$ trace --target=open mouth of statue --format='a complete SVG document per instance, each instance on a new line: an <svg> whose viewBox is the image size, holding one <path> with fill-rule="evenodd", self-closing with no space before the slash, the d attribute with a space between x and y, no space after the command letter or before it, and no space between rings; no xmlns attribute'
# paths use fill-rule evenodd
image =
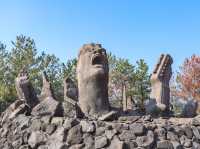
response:
<svg viewBox="0 0 200 149"><path fill-rule="evenodd" d="M103 56L100 54L95 54L92 58L92 65L97 66L103 66Z"/></svg>

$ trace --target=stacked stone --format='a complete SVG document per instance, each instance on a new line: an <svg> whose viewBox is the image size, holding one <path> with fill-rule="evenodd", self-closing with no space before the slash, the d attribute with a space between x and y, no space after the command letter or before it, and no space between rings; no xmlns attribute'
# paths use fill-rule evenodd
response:
<svg viewBox="0 0 200 149"><path fill-rule="evenodd" d="M126 122L123 122L124 118L119 118L119 120L114 122L96 121L91 121L87 119L64 118L62 117L45 116L41 118L30 116L26 116L22 114L16 117L15 119L6 121L6 123L2 124L0 130L0 148L5 149L102 149L100 148L109 149L132 149L136 148L155 149L155 148L162 149L168 149L191 148L196 149L200 148L200 117L194 118L191 124L179 125L175 123L170 123L166 120L161 119L157 120L153 120L149 117L132 117L132 122L130 118L126 118Z"/></svg>

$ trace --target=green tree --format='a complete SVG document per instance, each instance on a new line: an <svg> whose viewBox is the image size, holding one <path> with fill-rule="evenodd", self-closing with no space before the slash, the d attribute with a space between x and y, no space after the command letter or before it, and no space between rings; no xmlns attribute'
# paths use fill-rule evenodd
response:
<svg viewBox="0 0 200 149"><path fill-rule="evenodd" d="M14 94L15 96L15 91L14 86L10 80L11 80L10 70L12 69L9 68L8 57L9 59L9 54L6 50L6 46L0 42L0 100L3 101L11 101L15 99L13 96Z"/></svg>
<svg viewBox="0 0 200 149"><path fill-rule="evenodd" d="M39 56L39 66L40 74L44 71L45 71L48 76L49 80L50 81L55 92L55 96L59 99L61 100L62 96L62 84L63 80L62 73L62 69L61 64L59 58L57 58L53 53L52 55L42 52L41 56ZM42 85L42 81L40 81L38 83L41 90ZM41 80L41 77L40 78L37 80Z"/></svg>
<svg viewBox="0 0 200 149"><path fill-rule="evenodd" d="M64 78L67 77L71 78L76 84L77 82L76 71L77 63L77 59L75 58L68 60L66 64L63 63L62 65L63 75Z"/></svg>
<svg viewBox="0 0 200 149"><path fill-rule="evenodd" d="M130 96L136 100L140 107L143 109L144 105L144 101L149 97L150 85L150 77L148 73L148 67L146 63L145 63L143 59L141 59L137 61L135 66L130 63L127 59L118 58L110 53L108 54L109 68L110 68L109 75L109 98L112 104L113 102L114 104L115 105L122 106L122 101L123 87L126 86L126 96Z"/></svg>
<svg viewBox="0 0 200 149"><path fill-rule="evenodd" d="M62 71L61 67L60 60L54 55L47 54L43 52L39 55L37 51L36 45L33 39L30 39L32 38L21 35L16 37L16 41L11 43L13 47L11 50L9 57L9 63L11 70L11 76L12 76L11 80L13 83L19 72L22 68L26 67L29 73L29 77L32 83L38 94L40 93L42 86L42 71L46 71L47 74L55 92L56 93L54 94L59 96L62 89L62 80L61 71Z"/></svg>
<svg viewBox="0 0 200 149"><path fill-rule="evenodd" d="M36 46L34 40L29 37L28 37L21 35L16 37L16 41L12 41L12 48L9 57L9 63L11 71L11 81L14 84L15 79L17 76L20 70L25 67L29 73L29 75L30 79L34 86L37 86L39 69L38 63L39 65L39 59L37 55L37 51Z"/></svg>
<svg viewBox="0 0 200 149"><path fill-rule="evenodd" d="M58 99L61 99L62 97L63 92L62 85L63 76L61 64L59 59L54 55L47 54L43 52L39 55L38 53L35 42L32 38L21 35L16 37L16 41L12 41L11 44L11 49L9 53L7 49L6 51L6 47L4 44L0 43L0 101L6 102L7 101L13 101L17 98L16 94L15 85L15 79L17 76L20 70L25 67L27 70L29 74L29 78L37 92L39 94L41 90L42 86L42 71L46 71L50 81L51 81L55 94Z"/></svg>
<svg viewBox="0 0 200 149"><path fill-rule="evenodd" d="M134 80L134 67L132 64L131 65L127 59L117 58L114 55L110 54L109 53L108 57L110 69L109 72L109 98L112 103L113 101L115 105L116 104L121 107L122 106L123 86L126 85L126 88L129 90L131 82L132 84ZM117 102L119 103L116 103Z"/></svg>
<svg viewBox="0 0 200 149"><path fill-rule="evenodd" d="M16 41L14 43L12 40L12 44L13 48L11 50L9 61L10 61L11 67L13 71L12 72L14 76L17 76L18 72L25 66L30 69L29 70L37 68L38 60L39 60L37 56L37 51L36 46L34 40L29 37L28 37L21 35L16 37Z"/></svg>
<svg viewBox="0 0 200 149"><path fill-rule="evenodd" d="M132 86L134 96L135 96L138 101L139 105L140 106L143 111L144 109L144 102L147 98L148 100L150 89L150 75L148 73L148 67L146 63L145 63L143 59L140 59L140 60L136 62L135 80L135 82L134 86Z"/></svg>
<svg viewBox="0 0 200 149"><path fill-rule="evenodd" d="M107 54L108 61L109 65L109 71L112 72L115 68L118 60L117 57L110 52L110 53Z"/></svg>

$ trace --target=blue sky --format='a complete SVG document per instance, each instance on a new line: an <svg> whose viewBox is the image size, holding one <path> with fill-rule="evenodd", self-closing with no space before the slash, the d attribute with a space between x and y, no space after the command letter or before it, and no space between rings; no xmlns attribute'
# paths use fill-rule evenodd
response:
<svg viewBox="0 0 200 149"><path fill-rule="evenodd" d="M0 0L0 16L1 20L0 24L0 41L1 41L9 46L11 40L14 40L17 35L23 34L27 36L31 36L36 42L37 48L41 51L46 51L47 53L54 54L64 62L65 62L70 58L76 57L79 49L83 43L97 42L101 43L106 49L119 57L128 58L132 64L133 63L140 58L144 58L152 70L158 58L161 53L170 53L174 59L174 71L182 63L185 57L189 57L193 54L200 55L200 1L196 0L122 0L103 0L99 1L95 0Z"/></svg>

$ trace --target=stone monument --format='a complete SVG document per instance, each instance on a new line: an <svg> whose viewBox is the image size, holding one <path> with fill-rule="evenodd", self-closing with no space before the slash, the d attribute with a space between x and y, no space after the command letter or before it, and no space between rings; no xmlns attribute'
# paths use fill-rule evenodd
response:
<svg viewBox="0 0 200 149"><path fill-rule="evenodd" d="M168 54L161 54L161 55L157 64L151 76L151 91L150 98L156 100L157 105L162 111L169 110L170 106L170 91L169 82L172 74L172 70L171 66L173 62L173 61L172 57Z"/></svg>
<svg viewBox="0 0 200 149"><path fill-rule="evenodd" d="M42 100L48 97L51 97L55 99L54 93L51 85L47 75L45 71L44 71L42 75L43 79L43 84L40 96L40 100Z"/></svg>
<svg viewBox="0 0 200 149"><path fill-rule="evenodd" d="M75 118L81 118L83 115L81 111L79 106L78 105L78 89L74 82L69 78L67 78L69 77L65 78L63 83L64 87L64 100L62 104L64 112L64 116L66 117Z"/></svg>
<svg viewBox="0 0 200 149"><path fill-rule="evenodd" d="M66 100L71 99L75 101L78 101L78 89L74 82L69 78L68 77L64 79L64 84L63 82L64 86L64 99Z"/></svg>
<svg viewBox="0 0 200 149"><path fill-rule="evenodd" d="M39 101L37 97L37 95L30 81L29 80L28 72L27 72L24 67L19 73L16 79L15 80L15 85L19 101L20 100L24 100L26 104L32 108L33 107L39 103Z"/></svg>
<svg viewBox="0 0 200 149"><path fill-rule="evenodd" d="M62 104L58 101L55 98L53 90L50 82L49 81L48 77L45 71L43 74L43 85L40 97L40 103L32 109L31 115L32 114L34 116L63 116L63 111Z"/></svg>
<svg viewBox="0 0 200 149"><path fill-rule="evenodd" d="M5 122L7 120L15 118L20 114L30 115L31 111L31 109L35 107L39 102L39 101L37 97L36 93L29 79L28 73L24 67L23 69L21 69L16 79L15 80L15 86L18 98L18 99L13 102L1 115L2 116L2 120L0 122L1 124Z"/></svg>
<svg viewBox="0 0 200 149"><path fill-rule="evenodd" d="M86 116L93 116L98 117L108 112L109 112L110 108L108 97L108 77L109 72L108 61L106 51L100 44L95 44L91 43L93 44L86 44L81 47L78 58L77 69L78 88L79 98L79 104L82 111L85 115Z"/></svg>

